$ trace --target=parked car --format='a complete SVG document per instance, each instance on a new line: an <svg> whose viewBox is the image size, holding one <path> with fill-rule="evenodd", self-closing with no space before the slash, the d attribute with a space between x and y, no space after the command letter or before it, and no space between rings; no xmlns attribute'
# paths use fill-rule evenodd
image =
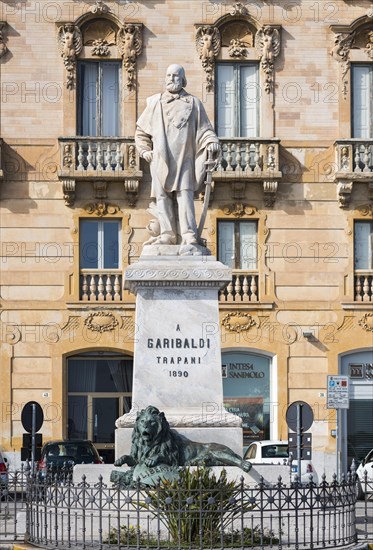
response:
<svg viewBox="0 0 373 550"><path fill-rule="evenodd" d="M0 453L0 497L2 498L7 490L8 488L8 468L7 461L6 457L3 456L1 452Z"/></svg>
<svg viewBox="0 0 373 550"><path fill-rule="evenodd" d="M256 441L251 443L245 452L244 459L248 460L253 464L271 464L290 465L289 457L288 440L263 440L261 441ZM307 460L301 460L301 472L300 481L307 484L310 480L310 475L312 474L312 480L316 483L318 483L318 477L311 462ZM297 461L293 460L291 464L291 480L294 481L298 466Z"/></svg>
<svg viewBox="0 0 373 550"><path fill-rule="evenodd" d="M60 440L46 443L43 447L41 453L41 458L37 465L38 477L40 481L51 480L55 479L55 476L60 479L72 471L74 464L101 464L103 462L92 442L88 440L76 440L66 441Z"/></svg>
<svg viewBox="0 0 373 550"><path fill-rule="evenodd" d="M365 493L373 493L373 448L360 463L356 471L357 476L356 487L356 493L357 499L363 498ZM366 476L366 483L365 480L365 474Z"/></svg>

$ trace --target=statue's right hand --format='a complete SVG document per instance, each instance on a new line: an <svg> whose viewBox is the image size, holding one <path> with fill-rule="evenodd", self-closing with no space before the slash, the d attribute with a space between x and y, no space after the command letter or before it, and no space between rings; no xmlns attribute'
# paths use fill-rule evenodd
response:
<svg viewBox="0 0 373 550"><path fill-rule="evenodd" d="M145 151L142 156L148 163L152 163L151 162L153 158L153 151Z"/></svg>

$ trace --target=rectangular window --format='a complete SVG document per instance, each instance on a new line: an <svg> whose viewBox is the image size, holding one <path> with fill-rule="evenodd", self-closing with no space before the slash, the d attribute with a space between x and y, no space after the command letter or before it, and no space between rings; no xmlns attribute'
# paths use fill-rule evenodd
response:
<svg viewBox="0 0 373 550"><path fill-rule="evenodd" d="M119 269L120 265L120 236L121 222L118 220L80 220L80 269Z"/></svg>
<svg viewBox="0 0 373 550"><path fill-rule="evenodd" d="M353 122L352 137L357 138L373 138L373 64L356 64L352 66L352 118Z"/></svg>
<svg viewBox="0 0 373 550"><path fill-rule="evenodd" d="M245 221L227 220L225 221L218 221L218 257L221 262L233 269L252 270L257 270L257 221Z"/></svg>
<svg viewBox="0 0 373 550"><path fill-rule="evenodd" d="M120 95L121 63L117 62L93 62L80 62L78 66L78 88L79 92L78 111L78 133L83 136L98 137L110 137L119 135L120 121Z"/></svg>
<svg viewBox="0 0 373 550"><path fill-rule="evenodd" d="M217 115L216 128L218 137L257 137L259 132L259 104L258 63L248 63L244 64L236 63L222 63L216 65L216 88L217 92L216 99L216 111Z"/></svg>
<svg viewBox="0 0 373 550"><path fill-rule="evenodd" d="M356 270L369 270L373 269L373 222L369 221L355 221L354 242L354 262Z"/></svg>

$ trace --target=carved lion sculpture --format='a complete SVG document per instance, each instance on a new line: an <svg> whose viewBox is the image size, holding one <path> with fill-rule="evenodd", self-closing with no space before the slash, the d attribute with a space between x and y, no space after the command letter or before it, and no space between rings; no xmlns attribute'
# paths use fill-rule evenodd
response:
<svg viewBox="0 0 373 550"><path fill-rule="evenodd" d="M174 467L196 465L217 466L238 466L247 473L251 468L251 463L243 459L229 448L224 445L216 443L200 443L192 441L183 436L176 431L171 429L164 413L159 411L156 407L150 406L138 413L132 436L131 454L122 456L114 463L117 467L125 464L132 466L143 464L149 468L162 464Z"/></svg>

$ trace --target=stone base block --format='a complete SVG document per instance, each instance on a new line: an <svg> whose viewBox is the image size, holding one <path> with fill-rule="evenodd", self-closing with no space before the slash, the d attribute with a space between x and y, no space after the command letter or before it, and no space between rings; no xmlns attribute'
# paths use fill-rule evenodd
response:
<svg viewBox="0 0 373 550"><path fill-rule="evenodd" d="M243 452L242 437L242 427L179 427L177 432L191 440L202 443L219 443L225 445L241 456ZM118 428L115 433L115 457L118 458L125 454L130 454L131 446L132 428Z"/></svg>

